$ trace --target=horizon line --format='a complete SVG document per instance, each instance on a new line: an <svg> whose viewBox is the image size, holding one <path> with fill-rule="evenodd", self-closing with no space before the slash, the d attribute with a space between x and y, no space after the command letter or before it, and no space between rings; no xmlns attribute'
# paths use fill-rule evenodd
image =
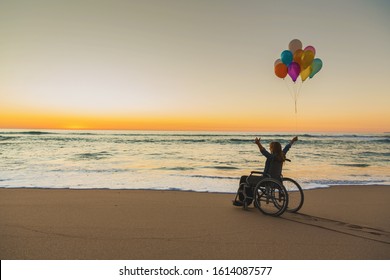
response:
<svg viewBox="0 0 390 280"><path fill-rule="evenodd" d="M360 134L390 134L390 131L384 131L380 132L376 131L366 131L344 130L302 130L298 131L286 130L250 130L228 129L223 129L219 130L215 129L149 129L133 129L129 128L125 129L111 128L55 128L33 127L0 127L0 130L13 130L36 131L46 130L73 131L135 131L139 132L143 131L150 132L156 132L160 131L169 132L175 132L179 131L186 132L228 132L233 133L237 132L248 133L278 133L289 134L293 135L296 134L319 133L327 133L336 134L340 133L353 134L353 133Z"/></svg>

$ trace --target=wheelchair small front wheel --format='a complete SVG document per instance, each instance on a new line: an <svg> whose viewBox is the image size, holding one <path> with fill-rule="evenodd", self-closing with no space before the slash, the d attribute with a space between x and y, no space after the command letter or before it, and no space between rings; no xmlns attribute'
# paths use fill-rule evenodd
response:
<svg viewBox="0 0 390 280"><path fill-rule="evenodd" d="M246 211L248 207L252 204L253 198L252 190L250 186L246 183L242 183L240 184L239 193L239 197L240 199L243 203L244 208Z"/></svg>
<svg viewBox="0 0 390 280"><path fill-rule="evenodd" d="M274 179L270 178L265 178L258 183L255 188L254 193L254 202L256 207L264 214L274 216L278 216L282 214L287 209L288 201L288 194L286 190L282 184L278 181Z"/></svg>

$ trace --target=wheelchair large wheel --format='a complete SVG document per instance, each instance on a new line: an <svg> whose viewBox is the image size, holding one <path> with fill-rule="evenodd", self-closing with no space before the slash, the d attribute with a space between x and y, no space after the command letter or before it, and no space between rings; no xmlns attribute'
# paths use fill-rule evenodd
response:
<svg viewBox="0 0 390 280"><path fill-rule="evenodd" d="M302 189L300 185L294 180L286 177L287 178L283 178L283 185L287 191L288 195L288 205L286 211L291 212L297 212L300 210L303 205L304 201L304 194Z"/></svg>
<svg viewBox="0 0 390 280"><path fill-rule="evenodd" d="M279 216L286 210L288 203L288 195L286 190L280 182L271 178L265 178L258 183L255 188L254 195L254 202L255 206L263 213L267 215L275 216Z"/></svg>

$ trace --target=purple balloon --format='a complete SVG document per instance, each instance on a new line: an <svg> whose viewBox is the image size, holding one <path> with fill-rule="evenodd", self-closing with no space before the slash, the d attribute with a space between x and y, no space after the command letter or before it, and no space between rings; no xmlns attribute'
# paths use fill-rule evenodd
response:
<svg viewBox="0 0 390 280"><path fill-rule="evenodd" d="M292 62L288 67L288 73L291 78L294 82L296 81L300 73L300 65L298 63L294 62Z"/></svg>

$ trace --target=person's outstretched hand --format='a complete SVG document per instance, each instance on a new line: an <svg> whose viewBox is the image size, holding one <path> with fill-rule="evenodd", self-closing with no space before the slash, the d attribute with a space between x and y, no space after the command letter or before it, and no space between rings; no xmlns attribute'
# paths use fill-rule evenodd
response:
<svg viewBox="0 0 390 280"><path fill-rule="evenodd" d="M296 136L290 141L294 142L298 141L298 136Z"/></svg>
<svg viewBox="0 0 390 280"><path fill-rule="evenodd" d="M254 143L255 141L255 144L259 145L260 143L261 138L256 137Z"/></svg>

